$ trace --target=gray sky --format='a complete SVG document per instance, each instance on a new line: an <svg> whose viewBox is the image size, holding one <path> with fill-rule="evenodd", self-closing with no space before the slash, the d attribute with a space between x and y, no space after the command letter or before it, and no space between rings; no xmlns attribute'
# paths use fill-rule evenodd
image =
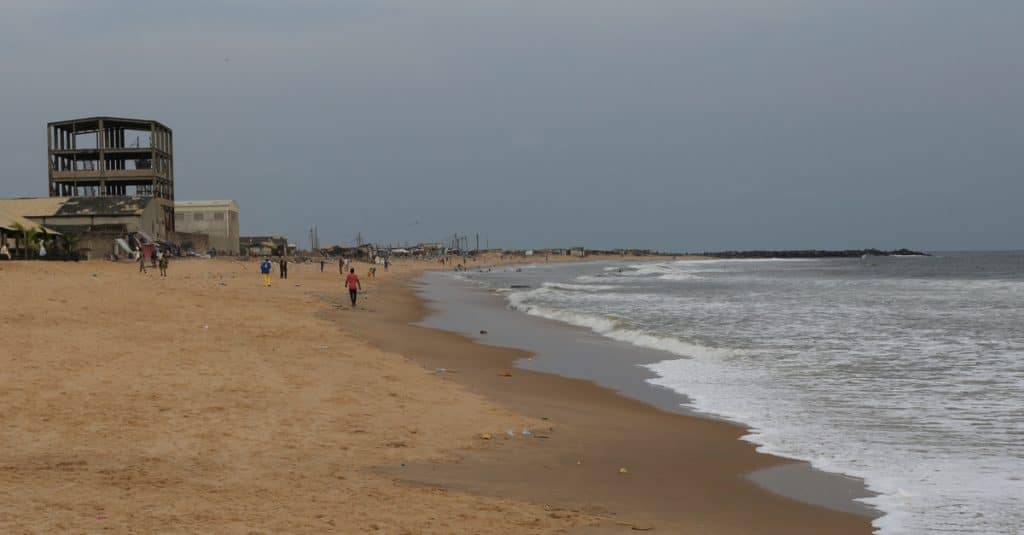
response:
<svg viewBox="0 0 1024 535"><path fill-rule="evenodd" d="M241 204L243 234L284 233L304 244L306 228L318 224L322 243L350 242L358 232L376 241L439 240L455 232L488 236L491 246L629 246L670 249L903 247L937 249L1024 248L1024 3L1019 0L775 0L354 0L146 2L0 0L0 197L46 195L45 122L81 116L120 115L158 119L174 129L177 199L233 198Z"/></svg>

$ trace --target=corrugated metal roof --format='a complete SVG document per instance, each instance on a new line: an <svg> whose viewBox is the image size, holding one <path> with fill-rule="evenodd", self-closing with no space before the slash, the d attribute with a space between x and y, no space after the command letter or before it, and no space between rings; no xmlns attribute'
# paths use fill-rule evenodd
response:
<svg viewBox="0 0 1024 535"><path fill-rule="evenodd" d="M54 215L63 205L70 198L66 197L40 197L38 198L26 198L0 199L0 209L12 214L24 217L48 217Z"/></svg>
<svg viewBox="0 0 1024 535"><path fill-rule="evenodd" d="M12 232L16 231L18 226L20 226L27 229L40 230L41 227L37 224L25 218L5 211L0 208L0 229Z"/></svg>
<svg viewBox="0 0 1024 535"><path fill-rule="evenodd" d="M34 230L38 232L42 232L53 235L58 235L60 233L42 226L24 217L0 209L0 229L10 232L18 232L22 229Z"/></svg>
<svg viewBox="0 0 1024 535"><path fill-rule="evenodd" d="M54 215L60 217L83 216L114 216L141 215L149 203L154 201L154 197L132 196L126 197L112 196L110 197L75 197L69 198Z"/></svg>

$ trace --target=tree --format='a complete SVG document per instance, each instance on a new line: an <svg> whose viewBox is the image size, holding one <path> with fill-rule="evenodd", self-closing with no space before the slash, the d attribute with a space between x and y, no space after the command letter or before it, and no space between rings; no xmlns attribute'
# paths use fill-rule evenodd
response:
<svg viewBox="0 0 1024 535"><path fill-rule="evenodd" d="M35 250L40 232L35 229L25 227L18 223L13 226L17 232L21 234L24 251L24 259L30 259L30 252Z"/></svg>
<svg viewBox="0 0 1024 535"><path fill-rule="evenodd" d="M69 258L77 260L78 254L79 237L77 235L69 233L63 233L60 238L61 245L65 255Z"/></svg>

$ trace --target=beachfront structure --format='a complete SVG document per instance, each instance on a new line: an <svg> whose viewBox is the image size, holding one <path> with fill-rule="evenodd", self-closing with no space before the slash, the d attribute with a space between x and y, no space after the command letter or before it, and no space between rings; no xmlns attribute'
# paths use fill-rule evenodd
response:
<svg viewBox="0 0 1024 535"><path fill-rule="evenodd" d="M50 231L37 223L22 216L8 211L0 207L0 234L12 236L23 232L27 230L33 232L46 234Z"/></svg>
<svg viewBox="0 0 1024 535"><path fill-rule="evenodd" d="M127 234L141 231L158 240L166 239L164 213L154 198L137 196L129 197L61 197L0 199L0 210L26 218L46 227L61 231L65 230L71 232L86 231L93 227L108 226L117 226Z"/></svg>
<svg viewBox="0 0 1024 535"><path fill-rule="evenodd" d="M48 229L79 236L79 249L94 257L103 257L115 252L113 239L142 232L149 239L162 241L168 239L166 214L157 199L150 197L132 196L128 197L57 197L0 199L0 212L26 219Z"/></svg>
<svg viewBox="0 0 1024 535"><path fill-rule="evenodd" d="M239 208L236 202L232 200L212 200L208 201L176 201L174 205L175 211L175 230L182 233L205 234L208 238L209 247L221 254L238 255L240 250L240 243Z"/></svg>
<svg viewBox="0 0 1024 535"><path fill-rule="evenodd" d="M171 129L157 121L114 117L90 117L47 123L48 152L49 197L119 197L126 198L145 197L154 199L163 215L160 219L166 226L160 233L164 235L174 232L174 186L173 137Z"/></svg>
<svg viewBox="0 0 1024 535"><path fill-rule="evenodd" d="M25 247L25 231L35 233L37 239L47 239L59 235L57 231L45 227L33 221L16 214L0 208L0 245L5 246L12 259L21 257L19 249ZM7 260L8 256L0 256L0 260Z"/></svg>

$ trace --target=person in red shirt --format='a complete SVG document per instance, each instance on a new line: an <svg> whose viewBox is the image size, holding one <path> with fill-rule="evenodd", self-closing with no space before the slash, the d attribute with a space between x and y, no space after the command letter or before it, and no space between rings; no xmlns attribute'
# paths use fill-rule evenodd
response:
<svg viewBox="0 0 1024 535"><path fill-rule="evenodd" d="M355 268L351 268L346 280L346 285L349 291L352 307L356 307L357 294L361 289L361 284L359 279L355 272Z"/></svg>

